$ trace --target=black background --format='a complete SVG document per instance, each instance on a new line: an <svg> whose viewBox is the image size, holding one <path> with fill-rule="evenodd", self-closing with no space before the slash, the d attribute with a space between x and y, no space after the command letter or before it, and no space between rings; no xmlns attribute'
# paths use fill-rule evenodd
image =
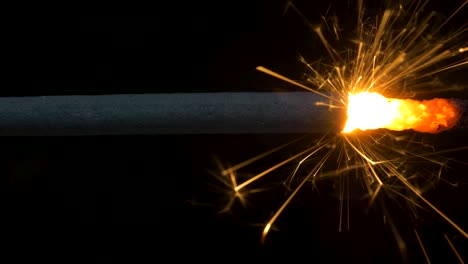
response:
<svg viewBox="0 0 468 264"><path fill-rule="evenodd" d="M312 262L400 263L402 259L390 227L383 224L381 210L365 214L365 202L358 199L352 201L351 230L338 233L338 200L333 189L319 193L303 191L278 221L278 231L273 231L265 246L260 245L261 226L285 198L283 190L273 189L256 198L247 210L235 208L231 214L216 214L220 200L209 186L213 180L208 171L216 170L215 156L225 163L235 164L298 136L294 135L204 135L168 136L125 136L0 138L2 185L5 195L1 198L4 239L18 258L43 256L68 260L82 257L100 260L117 260L122 257L141 258L157 261L167 258L171 261L183 258L212 261L235 260L241 261L275 259L282 257ZM297 59L299 53L315 58L325 57L325 51L311 30L303 25L300 18L293 12L284 13L285 1L175 1L148 6L109 5L69 6L61 5L19 7L18 12L5 28L13 33L7 42L13 45L7 53L14 58L5 73L15 80L0 92L3 96L184 92L261 91L291 91L299 89L254 71L256 66L262 65L294 78L300 78L304 69ZM444 232L455 241L459 252L467 259L466 241L434 213L422 211L417 227L433 259L440 259L447 263L457 262L443 236ZM455 188L443 182L427 194L429 199L442 208L460 225L467 228L466 202L467 195L466 167L454 162L447 171L448 178L460 184ZM354 1L297 1L297 6L312 23L317 23L330 6L346 26L354 22ZM408 245L408 260L420 262L424 259L413 233L415 223L408 220L409 211L394 205L387 205ZM438 148L468 145L465 132L448 132L433 139ZM427 7L446 16L464 1L458 1L452 5L432 0ZM441 75L447 82L463 84L462 71ZM455 28L466 22L466 9L449 23L449 28ZM301 147L287 149L268 163L273 163L300 151ZM371 15L383 5L380 1L367 1ZM466 152L447 155L466 162ZM287 167L278 174L291 172L292 167ZM252 167L252 171L261 171L262 167Z"/></svg>

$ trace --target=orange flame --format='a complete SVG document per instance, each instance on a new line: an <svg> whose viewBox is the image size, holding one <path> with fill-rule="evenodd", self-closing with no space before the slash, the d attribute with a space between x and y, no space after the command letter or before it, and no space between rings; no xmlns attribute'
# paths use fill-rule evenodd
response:
<svg viewBox="0 0 468 264"><path fill-rule="evenodd" d="M349 94L348 99L347 113L348 118L343 132L347 133L358 129L363 130L384 128L399 131L411 129L419 132L430 133L438 133L445 130L450 129L457 124L460 114L456 106L449 99L435 99L419 101L408 99L403 99L387 98L380 94L367 92L363 92L355 94Z"/></svg>

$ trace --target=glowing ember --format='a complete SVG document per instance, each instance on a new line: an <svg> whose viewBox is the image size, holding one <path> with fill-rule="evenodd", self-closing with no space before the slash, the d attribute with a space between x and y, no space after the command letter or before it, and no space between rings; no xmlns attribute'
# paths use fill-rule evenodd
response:
<svg viewBox="0 0 468 264"><path fill-rule="evenodd" d="M367 92L363 92L355 94L349 94L348 99L347 113L348 118L343 132L347 133L357 129L364 130L384 128L398 131L411 129L419 132L432 133L437 133L451 128L456 125L459 118L459 113L457 108L447 99L437 99L419 101L407 99L403 99L387 98L380 94Z"/></svg>

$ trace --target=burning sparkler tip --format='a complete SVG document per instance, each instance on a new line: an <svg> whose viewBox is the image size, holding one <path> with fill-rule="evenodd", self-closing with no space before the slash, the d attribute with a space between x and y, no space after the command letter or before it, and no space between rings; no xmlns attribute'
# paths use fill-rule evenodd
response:
<svg viewBox="0 0 468 264"><path fill-rule="evenodd" d="M383 128L397 131L412 130L419 132L435 134L459 126L460 121L467 122L462 117L466 110L468 104L462 101L460 102L454 99L435 98L430 100L419 101L411 99L405 99L387 98L380 94L368 92L363 92L354 94L350 93L348 98L347 113L348 117L343 133L349 133L357 129L364 130L370 130Z"/></svg>

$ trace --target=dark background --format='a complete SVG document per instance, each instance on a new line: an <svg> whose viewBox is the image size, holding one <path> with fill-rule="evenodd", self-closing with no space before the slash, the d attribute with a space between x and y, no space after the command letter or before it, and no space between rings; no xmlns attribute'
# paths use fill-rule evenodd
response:
<svg viewBox="0 0 468 264"><path fill-rule="evenodd" d="M351 231L338 233L338 201L332 184L329 192L309 192L305 189L276 223L279 230L272 233L264 247L260 245L261 226L285 197L282 188L274 188L253 199L249 209L234 208L231 214L216 214L223 199L209 186L217 181L208 173L216 170L215 156L225 163L235 164L298 136L294 135L204 135L168 136L124 136L0 138L1 153L3 237L9 250L13 250L18 258L43 256L68 260L82 257L102 260L118 260L122 257L141 258L157 261L164 258L220 261L233 259L241 261L275 259L282 257L312 262L399 263L402 259L390 227L382 223L382 211L377 209L366 214L364 200L352 199ZM292 78L301 78L304 68L297 60L299 53L313 59L325 57L325 51L311 30L304 26L299 17L292 11L283 16L285 1L176 1L149 6L103 5L76 6L62 5L20 7L6 26L13 36L6 41L13 46L6 53L14 58L4 73L15 80L0 92L2 96L183 92L262 91L293 91L299 89L254 71L256 66L263 65ZM442 235L447 234L452 238L461 254L467 259L466 241L434 213L422 211L417 224L408 217L410 211L391 204L387 206L408 246L408 260L422 263L424 259L412 232L416 225L432 258L449 263L457 261ZM446 172L450 180L460 183L456 188L444 182L426 195L467 230L467 196L466 165L451 163ZM297 1L297 6L312 23L317 23L330 6L347 28L354 22L354 1ZM441 149L468 145L464 131L445 133L434 138L436 146ZM438 11L443 19L464 1L454 1L454 5L432 0L427 9ZM441 75L444 81L453 84L463 84L462 70ZM466 22L466 7L447 27L454 29ZM297 153L302 147L293 147L276 156L269 164ZM366 1L371 16L383 6L382 1ZM466 162L466 151L447 155ZM278 175L289 173L292 167L285 167ZM261 167L251 166L253 172L261 171ZM466 93L455 93L466 100ZM311 140L321 135L310 135Z"/></svg>

